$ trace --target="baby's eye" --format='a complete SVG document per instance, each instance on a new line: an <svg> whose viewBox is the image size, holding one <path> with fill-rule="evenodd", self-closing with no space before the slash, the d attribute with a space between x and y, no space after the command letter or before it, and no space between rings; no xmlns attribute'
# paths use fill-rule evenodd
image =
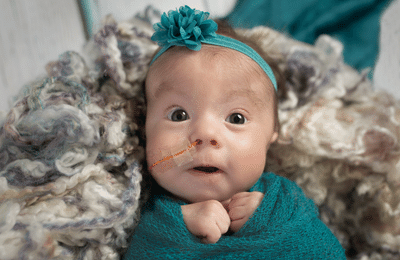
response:
<svg viewBox="0 0 400 260"><path fill-rule="evenodd" d="M185 120L189 119L189 117L186 111L180 108L179 108L170 112L167 117L168 117L169 120L173 121L177 121L177 122L181 121L185 121Z"/></svg>
<svg viewBox="0 0 400 260"><path fill-rule="evenodd" d="M226 120L228 122L234 124L243 124L247 122L247 120L242 114L238 113L234 113L230 115Z"/></svg>

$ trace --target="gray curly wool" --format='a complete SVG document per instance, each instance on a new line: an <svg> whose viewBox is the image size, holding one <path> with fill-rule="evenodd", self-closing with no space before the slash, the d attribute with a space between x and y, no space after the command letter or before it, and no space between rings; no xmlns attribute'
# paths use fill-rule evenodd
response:
<svg viewBox="0 0 400 260"><path fill-rule="evenodd" d="M343 63L341 43L327 36L320 36L313 47L291 40L276 32L261 27L241 32L250 37L262 38L263 47L277 59L281 67L285 70L287 93L280 103L279 112L281 131L278 142L270 148L266 168L297 182L309 197L319 206L322 219L331 229L345 248L349 259L400 259L400 144L400 103L384 92L374 91L367 77L367 71L361 74Z"/></svg>
<svg viewBox="0 0 400 260"><path fill-rule="evenodd" d="M145 77L149 60L157 47L150 40L152 30L150 23L139 20L118 24L108 16L103 27L88 44L85 55L89 57L86 62L77 52L66 52L59 56L59 60L48 64L46 68L49 76L29 84L16 99L13 107L2 121L0 139L0 259L119 259L120 254L127 245L129 233L137 222L141 180L140 163L144 156L143 147L139 146L138 125L132 114L143 114L142 99L138 91ZM129 104L138 104L134 108Z"/></svg>
<svg viewBox="0 0 400 260"><path fill-rule="evenodd" d="M48 76L32 83L21 92L8 114L0 114L0 259L118 259L127 246L127 240L139 217L141 168L144 152L138 138L141 124L134 115L144 115L143 99L140 90L146 75L150 59L157 47L151 40L153 19L159 18L159 13L150 8L143 15L128 21L118 23L106 16L103 26L80 54L72 52L63 53L58 61L50 62L46 68ZM351 259L398 259L400 255L400 184L399 164L400 104L387 94L374 91L364 72L360 74L342 62L342 44L327 36L321 36L313 47L297 42L268 28L259 27L251 30L242 30L238 33L261 40L262 46L278 63L285 72L287 92L280 101L281 134L278 142L270 148L267 169L296 181L319 206L323 220L339 239Z"/></svg>

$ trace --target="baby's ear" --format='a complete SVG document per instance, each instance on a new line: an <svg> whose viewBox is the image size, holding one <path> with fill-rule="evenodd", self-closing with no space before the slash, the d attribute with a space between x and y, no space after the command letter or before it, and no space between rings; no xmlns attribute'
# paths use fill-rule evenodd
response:
<svg viewBox="0 0 400 260"><path fill-rule="evenodd" d="M277 139L279 135L279 133L278 132L274 132L270 140L270 144L275 142Z"/></svg>

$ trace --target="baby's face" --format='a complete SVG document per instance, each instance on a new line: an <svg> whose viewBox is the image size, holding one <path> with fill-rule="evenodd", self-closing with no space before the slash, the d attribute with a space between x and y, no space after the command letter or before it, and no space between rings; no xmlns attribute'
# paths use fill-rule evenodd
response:
<svg viewBox="0 0 400 260"><path fill-rule="evenodd" d="M222 53L213 55L211 51L223 47L203 46L201 51L188 51L177 55L177 47L167 51L151 66L146 83L147 106L146 127L147 146L146 151L148 164L152 165L161 159L158 155L188 141L192 143L201 139L201 144L196 146L192 161L164 172L157 167L150 169L152 175L159 185L179 198L189 202L198 202L213 199L220 201L228 199L238 192L246 191L254 185L262 174L265 165L266 153L270 144L275 141L278 135L274 130L273 89L272 84L255 62L243 54L224 48ZM216 167L208 168L209 172L197 167Z"/></svg>

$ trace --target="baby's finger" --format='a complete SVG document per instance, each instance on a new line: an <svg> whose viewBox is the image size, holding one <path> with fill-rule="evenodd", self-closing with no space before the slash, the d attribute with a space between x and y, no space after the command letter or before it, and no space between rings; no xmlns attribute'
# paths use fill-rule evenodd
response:
<svg viewBox="0 0 400 260"><path fill-rule="evenodd" d="M250 196L242 195L244 196L232 197L232 198L228 206L228 209L231 210L233 208L242 206L246 206L251 201L251 197Z"/></svg>
<svg viewBox="0 0 400 260"><path fill-rule="evenodd" d="M239 207L234 207L229 210L229 216L231 220L232 221L233 221L237 220L242 219L247 216L248 216L247 208L244 206L237 206Z"/></svg>
<svg viewBox="0 0 400 260"><path fill-rule="evenodd" d="M233 199L229 199L227 200L221 202L221 203L227 212L229 209L229 205L232 200Z"/></svg>
<svg viewBox="0 0 400 260"><path fill-rule="evenodd" d="M212 244L218 242L218 241L222 235L220 231L219 233L219 229L218 227L210 229L208 233L205 237L201 239L201 242L205 244Z"/></svg>
<svg viewBox="0 0 400 260"><path fill-rule="evenodd" d="M213 212L212 217L207 224L207 228L201 229L206 232L205 233L202 238L200 242L208 244L219 242L218 241L222 235L226 233L229 229L231 221L227 211L221 206L223 205L219 203L219 206L214 204L215 206Z"/></svg>
<svg viewBox="0 0 400 260"><path fill-rule="evenodd" d="M229 205L229 209L236 207L243 206L244 206L249 209L254 209L258 207L262 200L264 196L264 194L260 192L241 192L243 193L238 193L238 196L233 196L231 201Z"/></svg>
<svg viewBox="0 0 400 260"><path fill-rule="evenodd" d="M232 196L231 200L237 200L242 198L249 197L251 194L251 192L239 192Z"/></svg>
<svg viewBox="0 0 400 260"><path fill-rule="evenodd" d="M230 227L231 231L233 231L235 233L239 231L247 221L248 220L247 216L246 218L243 218L238 220L232 221Z"/></svg>
<svg viewBox="0 0 400 260"><path fill-rule="evenodd" d="M226 218L222 219L223 220L217 219L216 223L215 221L215 226L214 226L208 230L207 235L203 238L201 240L202 243L208 244L212 244L218 242L218 241L221 237L223 233L224 234L229 230L230 226L231 223L228 215L226 213Z"/></svg>
<svg viewBox="0 0 400 260"><path fill-rule="evenodd" d="M231 223L231 219L228 213L229 212L224 212L224 214L221 214L217 220L216 224L219 229L221 234L225 234L229 229Z"/></svg>

